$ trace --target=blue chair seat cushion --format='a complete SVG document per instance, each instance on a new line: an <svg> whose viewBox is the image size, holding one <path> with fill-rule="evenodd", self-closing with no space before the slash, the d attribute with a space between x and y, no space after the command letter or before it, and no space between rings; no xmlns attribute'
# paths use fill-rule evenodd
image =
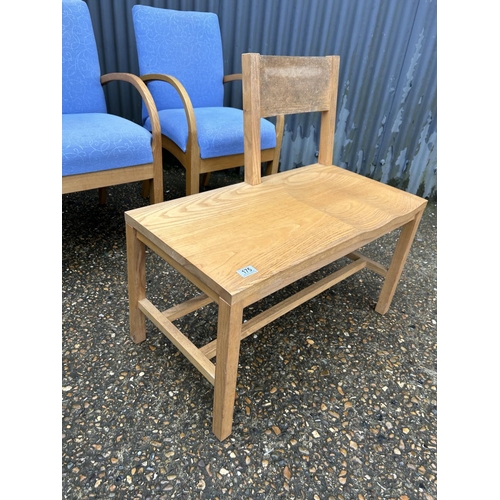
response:
<svg viewBox="0 0 500 500"><path fill-rule="evenodd" d="M203 107L194 109L201 159L244 153L243 110L227 107ZM182 151L186 152L188 136L187 120L184 109L166 109L158 111L162 134L172 140ZM276 147L276 134L274 125L266 119L261 119L261 149L267 149ZM151 131L150 122L148 118L143 125Z"/></svg>
<svg viewBox="0 0 500 500"><path fill-rule="evenodd" d="M62 114L62 176L87 173L151 163L153 162L151 133L143 127L133 122L115 115L99 113Z"/></svg>

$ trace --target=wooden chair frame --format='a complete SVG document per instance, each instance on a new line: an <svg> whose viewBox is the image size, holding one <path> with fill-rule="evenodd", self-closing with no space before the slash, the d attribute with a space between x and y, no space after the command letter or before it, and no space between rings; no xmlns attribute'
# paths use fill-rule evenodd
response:
<svg viewBox="0 0 500 500"><path fill-rule="evenodd" d="M100 83L104 85L112 81L123 81L132 85L139 93L145 105L152 123L152 146L153 162L139 165L66 176L62 176L62 194L94 189L98 189L100 205L106 202L106 187L121 184L139 181L143 181L142 194L146 197L150 194L150 203L163 202L163 174L162 153L160 124L155 104L150 92L146 85L138 76L127 73L110 73L101 76Z"/></svg>
<svg viewBox="0 0 500 500"><path fill-rule="evenodd" d="M210 173L244 165L244 154L229 155L203 159L200 154L196 121L194 110L190 97L181 82L176 78L170 75L158 74L148 74L141 77L144 82L161 81L168 83L176 90L182 101L186 116L188 127L188 140L185 152L173 141L165 135L161 134L162 148L174 155L184 168L186 172L186 195L198 193L200 189L200 175L204 176L203 184L207 185ZM266 175L270 175L278 172L281 146L284 126L284 116L276 116L276 147L262 150L262 162L267 162L266 169ZM241 79L241 74L224 75L224 83L236 81Z"/></svg>
<svg viewBox="0 0 500 500"><path fill-rule="evenodd" d="M150 320L186 357L214 387L213 431L221 441L229 436L232 429L240 344L241 340L308 300L364 268L370 269L385 278L375 310L384 315L389 308L427 201L417 196L332 165L339 64L338 56L311 57L261 56L257 54L242 54L245 133L245 182L153 206L125 212L128 265L130 332L134 343L142 342L146 336L146 319ZM260 118L267 115L316 111L321 113L321 130L318 163L260 178ZM195 298L161 311L146 297L146 247L161 257L201 291ZM327 265L344 257L350 260L349 264L243 323L244 308ZM199 348L173 324L175 320L214 301L218 306L217 339ZM358 251L365 245L399 228L400 234L388 269Z"/></svg>

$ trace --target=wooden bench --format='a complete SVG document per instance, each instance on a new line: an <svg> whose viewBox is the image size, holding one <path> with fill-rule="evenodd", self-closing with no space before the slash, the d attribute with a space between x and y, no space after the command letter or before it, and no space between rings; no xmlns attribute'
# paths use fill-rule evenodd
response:
<svg viewBox="0 0 500 500"><path fill-rule="evenodd" d="M388 310L426 204L425 199L332 165L339 64L338 56L311 57L261 56L257 54L242 54L245 140L245 182L125 212L126 223L131 337L136 344L146 338L146 317L165 334L214 387L213 431L221 441L231 434L235 398L240 341L282 315L365 267L385 277L375 310L382 314ZM321 130L318 163L261 178L259 119L263 117L308 111L321 112ZM202 291L197 297L161 312L146 296L145 250L147 246ZM325 266L346 256L351 260L348 265L243 323L244 308ZM172 323L177 319L212 302L218 305L217 338L205 346L197 347ZM361 255L358 249L399 227L401 231L389 269Z"/></svg>

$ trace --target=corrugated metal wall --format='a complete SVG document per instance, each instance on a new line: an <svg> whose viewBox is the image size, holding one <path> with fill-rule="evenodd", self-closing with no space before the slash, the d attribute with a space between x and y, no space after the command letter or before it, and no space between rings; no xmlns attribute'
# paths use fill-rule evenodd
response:
<svg viewBox="0 0 500 500"><path fill-rule="evenodd" d="M86 0L89 6L95 30L103 72L122 71L139 74L131 14L132 5L139 4L182 10L210 11L218 15L221 27L226 74L241 72L241 53L248 52L281 55L317 55L338 54L342 58L334 158L336 164L428 198L437 197L436 172L437 168L436 149L437 39L436 0L95 0ZM281 159L281 170L314 162L317 149L319 118L313 114L287 117ZM140 122L140 99L127 84L114 83L107 91L111 110ZM226 84L225 104L240 107L242 100L240 83Z"/></svg>

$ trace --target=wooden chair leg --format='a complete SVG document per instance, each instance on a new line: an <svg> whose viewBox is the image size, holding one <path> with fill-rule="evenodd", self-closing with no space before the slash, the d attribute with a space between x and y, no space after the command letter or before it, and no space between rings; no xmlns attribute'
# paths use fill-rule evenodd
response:
<svg viewBox="0 0 500 500"><path fill-rule="evenodd" d="M163 190L163 186L160 182L156 180L157 181L150 181L150 204L153 204L164 201Z"/></svg>
<svg viewBox="0 0 500 500"><path fill-rule="evenodd" d="M212 172L208 172L204 174L202 174L202 184L205 188L207 186L210 179L211 173Z"/></svg>
<svg viewBox="0 0 500 500"><path fill-rule="evenodd" d="M186 196L189 195L199 193L200 181L200 177L199 173L196 172L196 173L190 170L186 170Z"/></svg>
<svg viewBox="0 0 500 500"><path fill-rule="evenodd" d="M381 314L385 314L389 309L405 263L410 250L423 213L423 210L416 214L415 218L403 226L396 247L382 288L379 297L375 310Z"/></svg>
<svg viewBox="0 0 500 500"><path fill-rule="evenodd" d="M241 303L231 306L219 298L217 344L215 378L213 421L213 431L217 438L222 441L231 434L236 393L236 387L243 312Z"/></svg>
<svg viewBox="0 0 500 500"><path fill-rule="evenodd" d="M185 166L186 174L186 196L189 195L199 193L200 187L200 171L199 158L194 158L189 161Z"/></svg>
<svg viewBox="0 0 500 500"><path fill-rule="evenodd" d="M151 189L149 180L145 180L142 182L141 195L144 198L148 198L150 194L150 189Z"/></svg>
<svg viewBox="0 0 500 500"><path fill-rule="evenodd" d="M102 188L98 188L98 193L99 205L106 205L106 188L104 187L100 187Z"/></svg>
<svg viewBox="0 0 500 500"><path fill-rule="evenodd" d="M146 339L145 316L139 309L139 301L145 298L146 292L145 251L145 245L137 239L137 231L126 223L127 270L128 276L129 310L130 332L131 337L134 343L139 343Z"/></svg>

